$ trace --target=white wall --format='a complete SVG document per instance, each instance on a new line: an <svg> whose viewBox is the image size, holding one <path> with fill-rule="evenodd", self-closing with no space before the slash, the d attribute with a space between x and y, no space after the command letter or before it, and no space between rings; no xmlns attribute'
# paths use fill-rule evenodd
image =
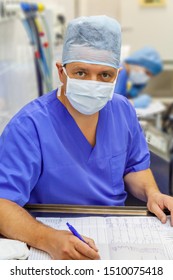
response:
<svg viewBox="0 0 173 280"><path fill-rule="evenodd" d="M78 10L79 14L77 15L82 16L101 15L106 15L112 17L116 17L114 18L119 19L120 13L120 6L121 2L118 0L78 0L79 8Z"/></svg>
<svg viewBox="0 0 173 280"><path fill-rule="evenodd" d="M141 7L138 0L121 0L121 21L123 32L123 44L130 44L132 51L136 50L146 45L150 45L154 47L159 51L161 55L164 60L173 60L173 0L167 0L165 7Z"/></svg>

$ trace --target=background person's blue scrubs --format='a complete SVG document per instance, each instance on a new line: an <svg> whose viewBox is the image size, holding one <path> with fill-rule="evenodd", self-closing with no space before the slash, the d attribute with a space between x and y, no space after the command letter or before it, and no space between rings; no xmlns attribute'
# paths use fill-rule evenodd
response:
<svg viewBox="0 0 173 280"><path fill-rule="evenodd" d="M118 94L120 94L127 97L127 88L128 76L127 72L125 68L121 68L123 69L119 72L117 80L115 85L114 92Z"/></svg>
<svg viewBox="0 0 173 280"><path fill-rule="evenodd" d="M134 98L138 96L140 92L144 89L145 85L146 84L135 85L131 85L129 89L128 86L128 79L129 79L127 71L125 68L126 67L123 67L118 76L117 81L115 85L114 92L115 93L125 96L128 98Z"/></svg>
<svg viewBox="0 0 173 280"><path fill-rule="evenodd" d="M51 93L47 94L25 106L12 120L7 126L0 139L0 197L12 200L21 205L28 203L44 203L94 205L124 205L126 197L126 192L124 188L123 176L128 173L146 169L149 168L149 151L141 128L138 123L135 111L126 98L115 94L113 98L100 112L96 136L96 144L94 149L89 143L69 113L61 102L56 98L56 90Z"/></svg>

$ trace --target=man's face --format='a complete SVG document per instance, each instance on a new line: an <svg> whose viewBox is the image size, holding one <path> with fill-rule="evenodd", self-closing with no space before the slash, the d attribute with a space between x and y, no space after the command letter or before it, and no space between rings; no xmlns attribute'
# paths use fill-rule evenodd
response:
<svg viewBox="0 0 173 280"><path fill-rule="evenodd" d="M63 84L61 87L59 97L58 97L70 112L77 112L84 115L94 115L100 111L107 103L112 97L113 92L115 84L114 83L117 77L118 69L108 66L94 64L90 64L81 62L74 62L65 65L63 68L61 64L57 64L60 79ZM67 77L69 77L68 84L68 91L66 90L67 86ZM96 83L101 83L101 87L100 85Z"/></svg>
<svg viewBox="0 0 173 280"><path fill-rule="evenodd" d="M103 65L91 64L80 62L72 62L74 63L70 63L65 66L67 75L71 78L75 79L88 80L92 80L96 81L113 83L115 80L118 74L118 69L116 69L112 67ZM64 86L64 90L66 87L67 78L61 66L57 64L57 65L59 72L60 79Z"/></svg>

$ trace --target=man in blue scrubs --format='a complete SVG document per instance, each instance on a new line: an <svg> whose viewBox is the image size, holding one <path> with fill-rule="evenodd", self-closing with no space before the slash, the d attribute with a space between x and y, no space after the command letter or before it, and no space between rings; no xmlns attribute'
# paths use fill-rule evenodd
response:
<svg viewBox="0 0 173 280"><path fill-rule="evenodd" d="M89 246L67 231L57 231L38 222L21 207L27 203L40 203L123 206L127 197L126 189L139 199L147 202L148 208L165 224L166 216L163 211L164 208L173 209L173 199L168 196L161 194L155 182L149 167L150 161L148 148L141 128L138 122L134 108L125 97L113 94L119 67L121 43L121 31L117 20L104 16L93 16L74 19L68 26L63 47L62 63L57 63L58 74L62 85L59 89L45 95L33 101L16 114L5 129L0 139L0 225L1 233L9 238L21 240L32 246L47 252L54 259L99 259L99 253L92 239L84 237ZM173 210L171 221L173 225Z"/></svg>

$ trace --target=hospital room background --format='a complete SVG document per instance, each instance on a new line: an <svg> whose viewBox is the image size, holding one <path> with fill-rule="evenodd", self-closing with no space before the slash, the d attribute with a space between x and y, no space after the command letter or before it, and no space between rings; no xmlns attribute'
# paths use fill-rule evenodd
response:
<svg viewBox="0 0 173 280"><path fill-rule="evenodd" d="M159 187L163 193L173 195L173 15L173 0L167 0L59 0L54 0L44 1L31 0L22 2L16 1L0 1L0 135L7 123L17 111L27 103L32 100L59 86L59 82L56 67L56 61L61 60L62 46L65 29L69 21L77 16L106 15L115 18L120 22L122 30L122 37L121 62L134 52L146 46L152 47L158 51L163 63L163 71L152 78L142 90L142 92L150 96L152 101L148 107L136 109L139 120L144 131L151 155L151 167ZM130 197L126 203L134 205L142 203Z"/></svg>

